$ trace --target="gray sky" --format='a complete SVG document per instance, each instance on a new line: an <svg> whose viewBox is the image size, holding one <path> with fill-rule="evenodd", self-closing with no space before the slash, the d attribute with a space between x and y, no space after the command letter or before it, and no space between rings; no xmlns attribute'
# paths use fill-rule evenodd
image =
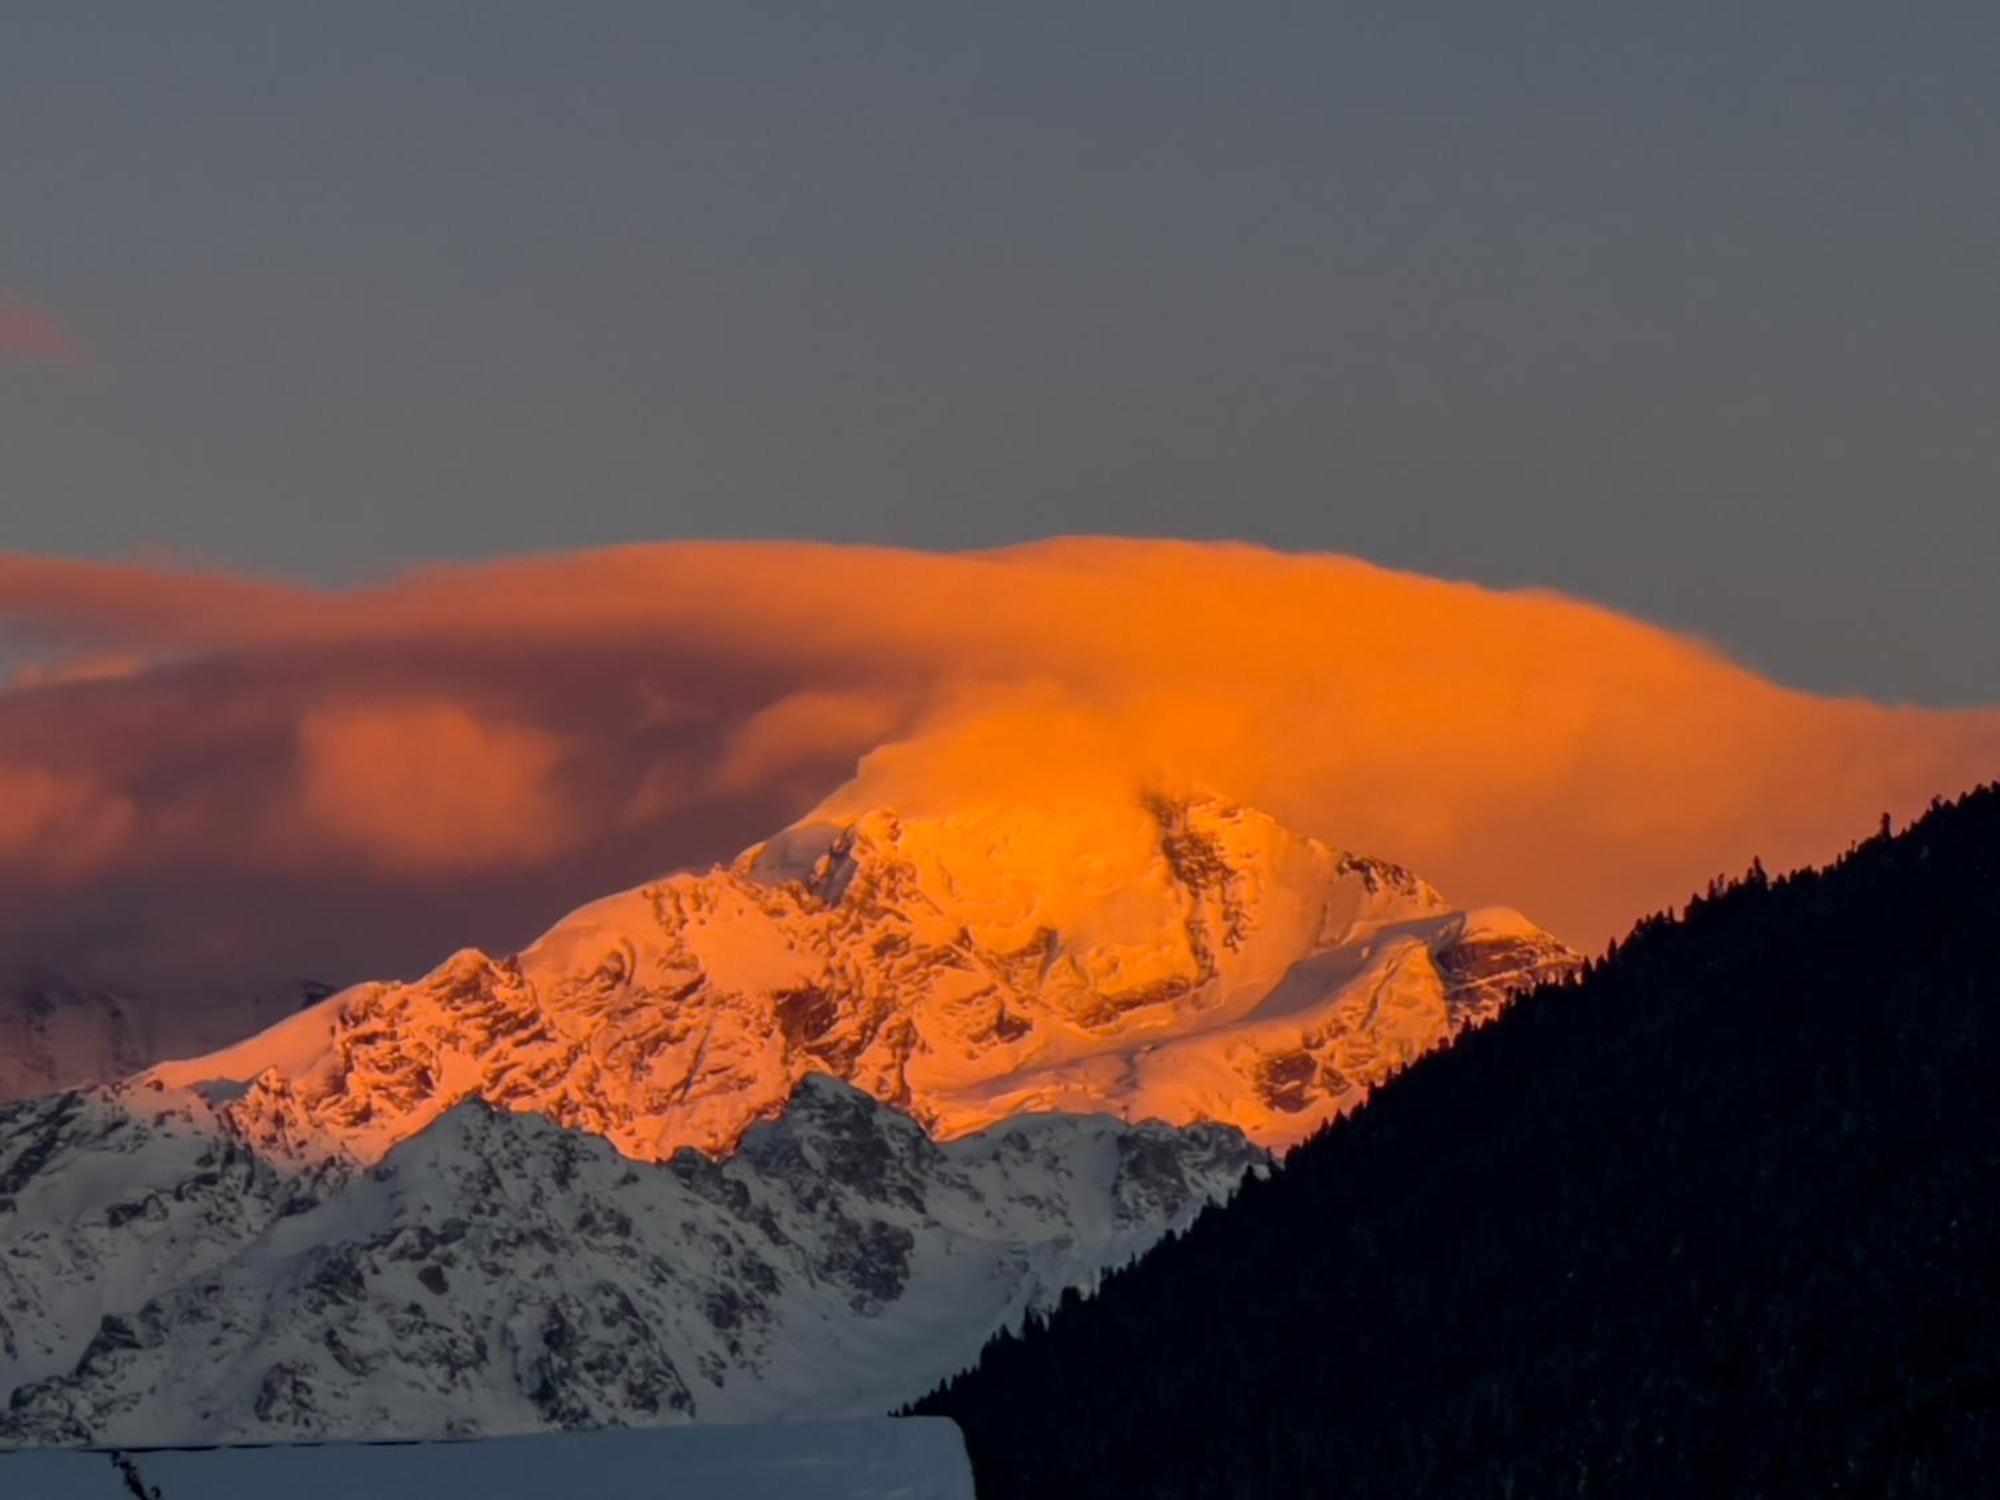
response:
<svg viewBox="0 0 2000 1500"><path fill-rule="evenodd" d="M0 547L102 556L173 555L330 580L376 576L417 560L677 536L803 536L953 548L1070 531L1239 536L1499 583L1546 583L1708 635L1790 683L1952 705L2000 699L2000 6L1967 4L1181 6L51 5L10 9L0 50Z"/></svg>

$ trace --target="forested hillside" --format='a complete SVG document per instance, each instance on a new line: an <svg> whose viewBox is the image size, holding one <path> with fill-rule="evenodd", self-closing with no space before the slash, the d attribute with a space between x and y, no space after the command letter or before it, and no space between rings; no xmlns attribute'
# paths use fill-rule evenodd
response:
<svg viewBox="0 0 2000 1500"><path fill-rule="evenodd" d="M1760 870L1693 903L1683 917L1649 919L1576 982L1545 988L1384 1089L1369 1107L1298 1148L1280 1172L1024 1336L990 1345L978 1369L920 1404L964 1426L983 1499L1107 1496L1873 1496L1981 1494L2000 1463L2000 1349L1995 1007L2000 1001L2000 790L1988 788L1934 810L1902 835L1870 838L1833 867L1769 881Z"/></svg>

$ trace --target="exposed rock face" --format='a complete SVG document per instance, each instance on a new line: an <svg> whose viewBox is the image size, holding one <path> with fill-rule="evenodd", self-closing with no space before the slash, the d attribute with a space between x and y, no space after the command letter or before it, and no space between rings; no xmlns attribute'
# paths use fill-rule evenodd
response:
<svg viewBox="0 0 2000 1500"><path fill-rule="evenodd" d="M371 1161L470 1097L607 1137L626 1156L658 1161L687 1146L720 1153L782 1107L799 1078L824 1071L908 1113L945 1139L1030 1111L1109 1112L1127 1119L1230 1122L1264 1145L1287 1146L1362 1098L1380 1079L1575 961L1563 946L1510 910L1459 911L1408 871L1291 834L1267 816L1208 797L1149 797L1114 806L976 808L921 820L879 810L843 823L806 823L708 873L679 874L580 909L520 955L501 959L465 950L416 983L359 985L235 1049L153 1070L164 1086L237 1085L221 1112L239 1136L275 1159Z"/></svg>
<svg viewBox="0 0 2000 1500"><path fill-rule="evenodd" d="M1208 797L1138 797L1117 805L970 808L928 818L883 811L796 827L714 871L678 874L580 909L518 956L461 952L414 984L365 984L331 997L224 1052L155 1068L115 1087L0 1108L0 1442L132 1444L361 1435L383 1437L879 1411L923 1392L1009 1321L1143 1250L1233 1188L1245 1170L1359 1101L1384 1077L1574 962L1562 945L1508 910L1458 911L1409 871L1290 834L1269 817Z"/></svg>
<svg viewBox="0 0 2000 1500"><path fill-rule="evenodd" d="M136 1088L46 1099L0 1109L0 1371L0 1443L158 1444L342 1436L391 1437L885 1411L972 1359L995 1328L1140 1252L1231 1190L1264 1155L1227 1127L1130 1126L1104 1117L1035 1116L941 1146L912 1121L834 1079L806 1079L778 1119L754 1126L724 1163L688 1150L661 1164L629 1161L599 1138L475 1103L459 1106L371 1169L335 1162L304 1173L278 1169L243 1149L197 1099L142 1113L162 1096Z"/></svg>

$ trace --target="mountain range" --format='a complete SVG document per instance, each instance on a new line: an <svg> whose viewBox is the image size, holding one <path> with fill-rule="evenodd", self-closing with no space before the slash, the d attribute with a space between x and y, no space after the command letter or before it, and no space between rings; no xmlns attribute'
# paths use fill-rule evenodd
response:
<svg viewBox="0 0 2000 1500"><path fill-rule="evenodd" d="M712 870L675 875L581 908L516 956L461 951L418 982L354 986L232 1049L151 1069L149 1083L206 1090L239 1136L272 1158L373 1160L468 1097L603 1136L632 1158L660 1160L683 1146L725 1152L811 1072L840 1076L948 1139L1030 1111L1108 1112L1127 1119L1228 1122L1266 1146L1283 1147L1364 1098L1371 1085L1498 1009L1511 992L1567 971L1575 956L1512 910L1459 911L1410 871L1292 834L1270 817L1208 795L1061 806L977 806L923 819L877 809L845 822L808 821Z"/></svg>
<svg viewBox="0 0 2000 1500"><path fill-rule="evenodd" d="M128 1089L50 1097L0 1114L0 1219L8 1228L0 1275L0 1345L16 1383L0 1419L0 1443L145 1445L338 1437L431 1437L672 1422L878 1413L913 1396L969 1357L986 1334L1140 1252L1233 1189L1265 1156L1229 1127L1130 1126L1102 1117L1034 1116L948 1144L933 1143L914 1122L830 1077L803 1080L782 1116L753 1127L724 1162L688 1149L659 1164L622 1158L604 1139L469 1101L365 1170L337 1161L301 1173L259 1158L195 1104L160 1111Z"/></svg>
<svg viewBox="0 0 2000 1500"><path fill-rule="evenodd" d="M990 1334L1138 1255L1419 1056L1497 1014L1514 992L1571 972L1575 956L1514 911L1457 909L1411 872L1290 833L1272 818L1204 793L1052 807L976 806L925 818L885 809L800 824L720 868L674 875L582 908L516 956L459 953L417 982L363 984L327 997L230 1049L0 1109L0 1338L11 1389L0 1438L21 1443L146 1443L341 1436L411 1436L877 1411L911 1398L969 1359Z"/></svg>

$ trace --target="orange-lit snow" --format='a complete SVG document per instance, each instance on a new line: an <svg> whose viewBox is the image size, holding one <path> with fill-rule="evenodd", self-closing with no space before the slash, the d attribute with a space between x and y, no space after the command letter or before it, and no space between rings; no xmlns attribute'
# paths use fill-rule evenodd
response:
<svg viewBox="0 0 2000 1500"><path fill-rule="evenodd" d="M659 1159L684 1146L723 1151L755 1120L776 1112L805 1073L828 1071L915 1115L940 1137L960 1136L1022 1112L1111 1112L1132 1120L1223 1121L1267 1145L1285 1146L1363 1098L1372 1084L1496 1009L1513 989L1566 968L1562 947L1512 910L1455 911L1427 884L1396 867L1344 854L1213 796L976 805L931 819L878 810L847 821L815 818L707 874L681 874L583 907L514 959L463 951L414 985L364 984L219 1055L156 1067L150 1079L177 1089L203 1086L249 1142L278 1156L375 1159L469 1096L604 1135L629 1156Z"/></svg>

